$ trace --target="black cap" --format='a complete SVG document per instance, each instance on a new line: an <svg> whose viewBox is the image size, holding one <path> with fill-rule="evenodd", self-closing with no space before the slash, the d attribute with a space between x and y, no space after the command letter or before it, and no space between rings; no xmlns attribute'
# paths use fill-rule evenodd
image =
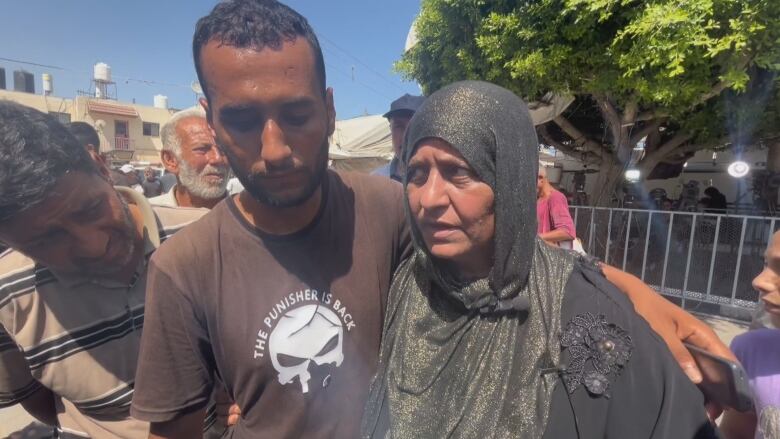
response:
<svg viewBox="0 0 780 439"><path fill-rule="evenodd" d="M418 96L407 94L404 95L392 102L389 111L382 116L389 119L394 113L401 112L408 112L415 113L425 100L425 96Z"/></svg>

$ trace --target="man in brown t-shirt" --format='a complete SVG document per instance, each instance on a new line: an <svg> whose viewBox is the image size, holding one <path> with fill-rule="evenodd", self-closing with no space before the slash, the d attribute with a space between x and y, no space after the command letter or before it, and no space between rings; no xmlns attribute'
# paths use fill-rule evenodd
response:
<svg viewBox="0 0 780 439"><path fill-rule="evenodd" d="M195 438L214 377L218 374L243 412L232 438L356 438L369 381L376 368L386 298L393 271L410 250L410 241L403 217L401 188L385 178L334 173L326 170L328 139L336 124L332 90L325 86L324 63L317 39L304 17L273 0L235 0L219 3L210 15L199 20L193 42L194 62L207 99L202 101L216 139L246 191L223 202L201 220L178 234L156 252L150 263L144 331L131 413L152 423L150 437ZM695 342L715 343L703 327L659 308L652 292L630 296L639 309L653 308L653 326L673 335L676 330Z"/></svg>
<svg viewBox="0 0 780 439"><path fill-rule="evenodd" d="M332 90L326 87L324 67L317 40L305 19L284 5L273 2L223 2L198 23L193 46L197 70L208 101L203 103L216 138L246 191L228 199L159 250L150 261L144 333L132 411L135 416L152 422L152 437L191 437L196 434L214 377L218 374L243 412L232 437L304 437L315 438L356 437L369 384L376 367L386 295L395 269L411 248L403 216L401 187L384 178L353 174L339 174L327 170L328 137L333 133L335 121ZM252 23L255 27L250 34L236 23Z"/></svg>

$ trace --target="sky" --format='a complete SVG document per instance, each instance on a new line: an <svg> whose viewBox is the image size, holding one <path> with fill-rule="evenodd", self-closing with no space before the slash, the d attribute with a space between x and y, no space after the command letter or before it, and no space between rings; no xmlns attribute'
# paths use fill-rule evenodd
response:
<svg viewBox="0 0 780 439"><path fill-rule="evenodd" d="M191 42L196 20L211 10L217 0L168 1L136 0L72 0L67 2L46 0L28 0L0 3L3 24L0 28L0 67L5 68L7 87L13 88L13 71L22 68L36 75L36 93L42 90L41 75L49 72L53 77L55 96L71 98L80 90L89 90L93 64L103 62L111 67L119 100L151 105L155 94L167 95L171 107L184 108L195 104L195 95L189 86L196 78L191 52ZM383 114L389 107L390 102L405 93L420 94L419 85L404 79L393 70L393 63L400 58L411 23L419 11L419 0L378 1L374 0L286 0L287 4L307 18L317 34L324 53L328 86L333 87L338 120L369 114ZM49 66L44 67L18 63L10 60L23 61Z"/></svg>

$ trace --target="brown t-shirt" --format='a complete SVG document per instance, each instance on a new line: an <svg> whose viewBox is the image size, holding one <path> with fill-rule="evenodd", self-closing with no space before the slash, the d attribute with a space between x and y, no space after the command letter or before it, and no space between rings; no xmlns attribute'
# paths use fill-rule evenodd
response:
<svg viewBox="0 0 780 439"><path fill-rule="evenodd" d="M149 267L145 323L132 410L137 419L162 422L204 406L207 402L214 374L218 373L244 414L232 433L234 438L357 438L368 386L376 367L386 299L393 271L412 249L403 214L401 186L385 178L328 171L321 210L311 225L289 236L272 236L253 228L238 211L232 199L225 200L202 219L177 234L155 253Z"/></svg>

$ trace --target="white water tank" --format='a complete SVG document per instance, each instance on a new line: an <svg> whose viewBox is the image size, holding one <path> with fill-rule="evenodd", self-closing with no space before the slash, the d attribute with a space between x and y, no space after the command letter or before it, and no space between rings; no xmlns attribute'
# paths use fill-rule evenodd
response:
<svg viewBox="0 0 780 439"><path fill-rule="evenodd" d="M43 73L42 75L43 93L44 95L49 96L53 94L53 80L52 76L48 73Z"/></svg>
<svg viewBox="0 0 780 439"><path fill-rule="evenodd" d="M168 97L164 95L155 95L154 98L154 107L157 108L164 109L168 109Z"/></svg>
<svg viewBox="0 0 780 439"><path fill-rule="evenodd" d="M94 80L100 82L111 82L111 70L110 66L106 64L101 62L94 65Z"/></svg>

